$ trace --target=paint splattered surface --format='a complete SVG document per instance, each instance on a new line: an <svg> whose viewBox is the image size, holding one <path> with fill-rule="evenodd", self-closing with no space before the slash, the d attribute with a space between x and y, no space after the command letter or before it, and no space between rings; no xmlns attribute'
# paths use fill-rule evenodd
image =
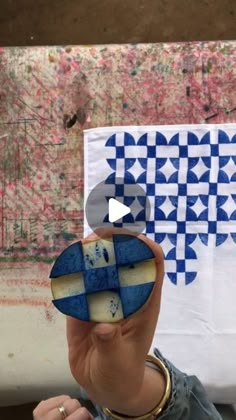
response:
<svg viewBox="0 0 236 420"><path fill-rule="evenodd" d="M57 318L57 313L50 302L51 294L48 276L52 262L64 248L81 237L83 229L83 129L100 126L199 123L213 123L236 122L236 42L94 46L84 47L0 48L0 281L0 301L2 320L1 335L7 337L7 345L2 339L1 355L6 354L7 366L3 374L9 385L12 403L22 383L32 386L32 377L37 378L37 383L44 383L50 360L50 378L54 384L60 382L66 354L64 331L64 319ZM29 395L32 399L48 397L45 389L45 394ZM26 358L31 376L24 370ZM70 378L70 372L63 371L63 378ZM15 358L8 358L9 353L15 353ZM52 327L56 338L52 341ZM19 382L15 375L16 367L16 363ZM53 356L56 347L57 359ZM4 393L4 403L8 402Z"/></svg>
<svg viewBox="0 0 236 420"><path fill-rule="evenodd" d="M16 278L14 273L23 262L38 271L37 281L47 282L47 269L41 271L41 265L47 267L64 248L81 236L83 220L83 129L97 126L120 125L135 125L234 122L236 117L236 42L212 42L208 43L194 43L98 46L84 47L0 48L0 55L0 229L1 295L0 305L22 304L45 307L50 305L40 293L41 288L34 284L38 292L32 293L33 278L27 282L24 269L20 269L21 277L18 283L26 285L24 297L19 286L17 300L8 298L12 296L10 283Z"/></svg>

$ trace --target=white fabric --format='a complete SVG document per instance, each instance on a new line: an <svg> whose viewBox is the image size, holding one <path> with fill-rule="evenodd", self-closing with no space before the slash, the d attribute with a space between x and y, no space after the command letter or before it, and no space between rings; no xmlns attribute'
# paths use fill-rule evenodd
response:
<svg viewBox="0 0 236 420"><path fill-rule="evenodd" d="M126 179L127 171L146 191L151 203L151 214L144 233L152 239L161 243L165 254L165 276L163 290L161 312L153 344L182 371L197 375L206 387L210 396L217 403L236 403L236 236L236 124L227 125L202 125L119 127L98 128L86 130L84 134L85 168L85 201L92 188L112 174ZM85 218L85 234L90 231Z"/></svg>

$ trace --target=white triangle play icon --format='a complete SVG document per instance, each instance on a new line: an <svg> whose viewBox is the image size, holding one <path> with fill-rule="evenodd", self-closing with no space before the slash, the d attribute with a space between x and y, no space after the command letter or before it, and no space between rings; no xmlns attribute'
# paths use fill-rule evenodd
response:
<svg viewBox="0 0 236 420"><path fill-rule="evenodd" d="M115 222L131 212L130 208L127 206L121 203L117 200L113 198L110 198L109 201L109 210L108 208L109 214L109 222L111 223Z"/></svg>

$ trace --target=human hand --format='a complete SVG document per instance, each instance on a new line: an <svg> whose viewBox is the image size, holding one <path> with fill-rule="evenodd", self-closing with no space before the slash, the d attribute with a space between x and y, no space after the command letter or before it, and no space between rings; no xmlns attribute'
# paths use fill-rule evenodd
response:
<svg viewBox="0 0 236 420"><path fill-rule="evenodd" d="M89 411L84 407L81 406L78 400L69 398L69 396L63 395L54 397L44 401L41 401L33 411L33 420L61 420L64 418L59 409L62 405L64 408L66 417L64 417L68 420L90 420L94 418Z"/></svg>
<svg viewBox="0 0 236 420"><path fill-rule="evenodd" d="M138 235L139 239L144 240L152 250L155 256L156 266L156 281L151 296L141 310L132 316L117 323L108 324L104 323L84 322L71 317L67 317L67 336L69 351L69 360L71 371L75 379L87 392L91 400L102 406L106 406L116 411L125 413L128 407L134 406L143 389L146 371L145 360L151 345L160 309L161 293L164 271L163 253L161 247L143 235ZM99 230L99 238L109 237L113 233L133 233L122 229ZM99 239L95 233L82 241L84 242Z"/></svg>

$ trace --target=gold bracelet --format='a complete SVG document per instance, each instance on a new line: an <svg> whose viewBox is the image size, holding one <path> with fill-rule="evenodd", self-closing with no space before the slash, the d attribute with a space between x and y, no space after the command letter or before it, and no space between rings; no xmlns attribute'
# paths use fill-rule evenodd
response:
<svg viewBox="0 0 236 420"><path fill-rule="evenodd" d="M163 374L164 378L165 378L166 384L165 392L161 400L155 408L149 412L144 415L135 417L128 416L120 414L111 410L107 408L103 408L103 413L111 419L119 420L123 420L127 419L132 420L148 420L155 419L162 411L170 397L171 391L171 381L170 374L164 363L159 359L156 357L152 355L147 355L146 360L147 362L151 362L152 363L160 369Z"/></svg>

